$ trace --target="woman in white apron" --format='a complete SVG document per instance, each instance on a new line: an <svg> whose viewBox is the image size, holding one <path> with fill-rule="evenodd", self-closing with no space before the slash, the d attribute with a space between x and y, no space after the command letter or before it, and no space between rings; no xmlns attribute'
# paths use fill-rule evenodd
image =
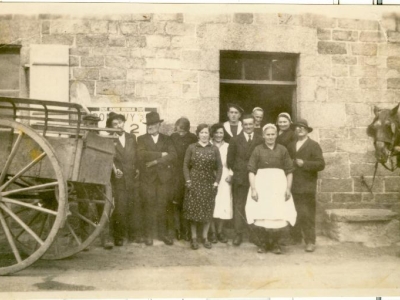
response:
<svg viewBox="0 0 400 300"><path fill-rule="evenodd" d="M221 242L222 243L227 243L228 241L223 232L225 220L232 219L233 215L231 181L232 173L227 166L227 153L229 144L224 141L224 128L222 122L214 125L211 128L212 144L218 147L221 157L223 167L221 179L215 201L215 206L213 216L213 221L211 224L211 230L210 241L213 243Z"/></svg>
<svg viewBox="0 0 400 300"><path fill-rule="evenodd" d="M265 233L263 241L259 245L258 252L264 252L270 249L274 254L281 254L282 250L279 244L279 240L281 233L281 229L285 228L288 224L295 225L297 215L291 193L293 165L292 161L286 148L282 145L276 144L277 132L276 126L272 124L267 124L263 128L264 143L256 147L251 156L248 165L250 187L246 205L246 212L247 222L263 229Z"/></svg>

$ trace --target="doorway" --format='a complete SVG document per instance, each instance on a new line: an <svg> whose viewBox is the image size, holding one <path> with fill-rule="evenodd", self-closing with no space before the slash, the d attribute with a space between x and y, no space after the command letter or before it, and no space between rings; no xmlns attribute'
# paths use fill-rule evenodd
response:
<svg viewBox="0 0 400 300"><path fill-rule="evenodd" d="M264 109L264 123L275 123L278 114L282 112L288 112L292 117L296 115L295 95L296 87L296 73L297 55L293 54L270 53L242 51L220 51L220 121L223 122L227 120L226 112L228 103L235 103L239 105L244 109L245 113L251 113L254 107L260 107Z"/></svg>

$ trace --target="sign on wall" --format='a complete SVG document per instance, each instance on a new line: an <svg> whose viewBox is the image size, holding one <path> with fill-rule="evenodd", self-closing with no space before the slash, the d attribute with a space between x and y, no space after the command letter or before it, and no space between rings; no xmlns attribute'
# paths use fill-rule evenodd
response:
<svg viewBox="0 0 400 300"><path fill-rule="evenodd" d="M115 112L115 113L124 115L126 120L125 125L125 131L130 133L134 133L136 136L141 135L146 133L146 125L142 123L146 121L146 114L152 111L159 112L159 107L157 106L145 104L123 103L113 104L99 104L91 104L88 108L90 112L100 117L99 127L106 127L106 123L107 117L110 112Z"/></svg>

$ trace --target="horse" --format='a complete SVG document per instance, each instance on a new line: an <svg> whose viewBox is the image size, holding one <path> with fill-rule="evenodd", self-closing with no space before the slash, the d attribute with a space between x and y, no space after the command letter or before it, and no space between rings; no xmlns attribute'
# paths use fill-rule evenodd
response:
<svg viewBox="0 0 400 300"><path fill-rule="evenodd" d="M375 106L374 109L374 113L375 117L372 123L367 127L367 135L374 139L375 157L377 161L376 168L379 163L387 169L393 172L399 166L400 162L397 157L400 153L400 131L399 127L400 123L400 104L392 109L381 109ZM398 161L395 164L394 160ZM391 166L388 166L389 162Z"/></svg>

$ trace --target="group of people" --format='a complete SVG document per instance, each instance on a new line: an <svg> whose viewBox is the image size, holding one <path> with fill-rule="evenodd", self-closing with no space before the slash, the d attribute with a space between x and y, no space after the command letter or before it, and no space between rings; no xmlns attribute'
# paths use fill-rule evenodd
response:
<svg viewBox="0 0 400 300"><path fill-rule="evenodd" d="M307 252L315 251L315 201L318 172L324 169L325 164L319 144L307 136L312 130L306 120L300 119L293 123L289 114L280 113L275 124L263 124L264 110L259 107L254 108L251 114L246 114L238 104L228 104L227 111L228 122L211 125L199 124L195 134L190 132L190 121L183 117L176 121L174 133L170 136L160 133L162 120L157 112L150 112L146 116L147 133L136 138L133 134L121 131L116 139L116 151L112 183L115 206L110 226L112 235L103 239L103 246L108 249L123 245L125 240L150 246L157 237L167 245L173 245L175 239L189 240L191 249L197 250L200 243L209 250L213 243L227 243L228 239L224 232L226 221L232 219L234 232L233 245L238 246L242 244L244 234L248 232L250 240L257 245L260 253L268 251L281 255L280 239L284 228L290 228L291 243L296 244L305 241ZM125 115L111 112L107 120L107 127L124 129Z"/></svg>

